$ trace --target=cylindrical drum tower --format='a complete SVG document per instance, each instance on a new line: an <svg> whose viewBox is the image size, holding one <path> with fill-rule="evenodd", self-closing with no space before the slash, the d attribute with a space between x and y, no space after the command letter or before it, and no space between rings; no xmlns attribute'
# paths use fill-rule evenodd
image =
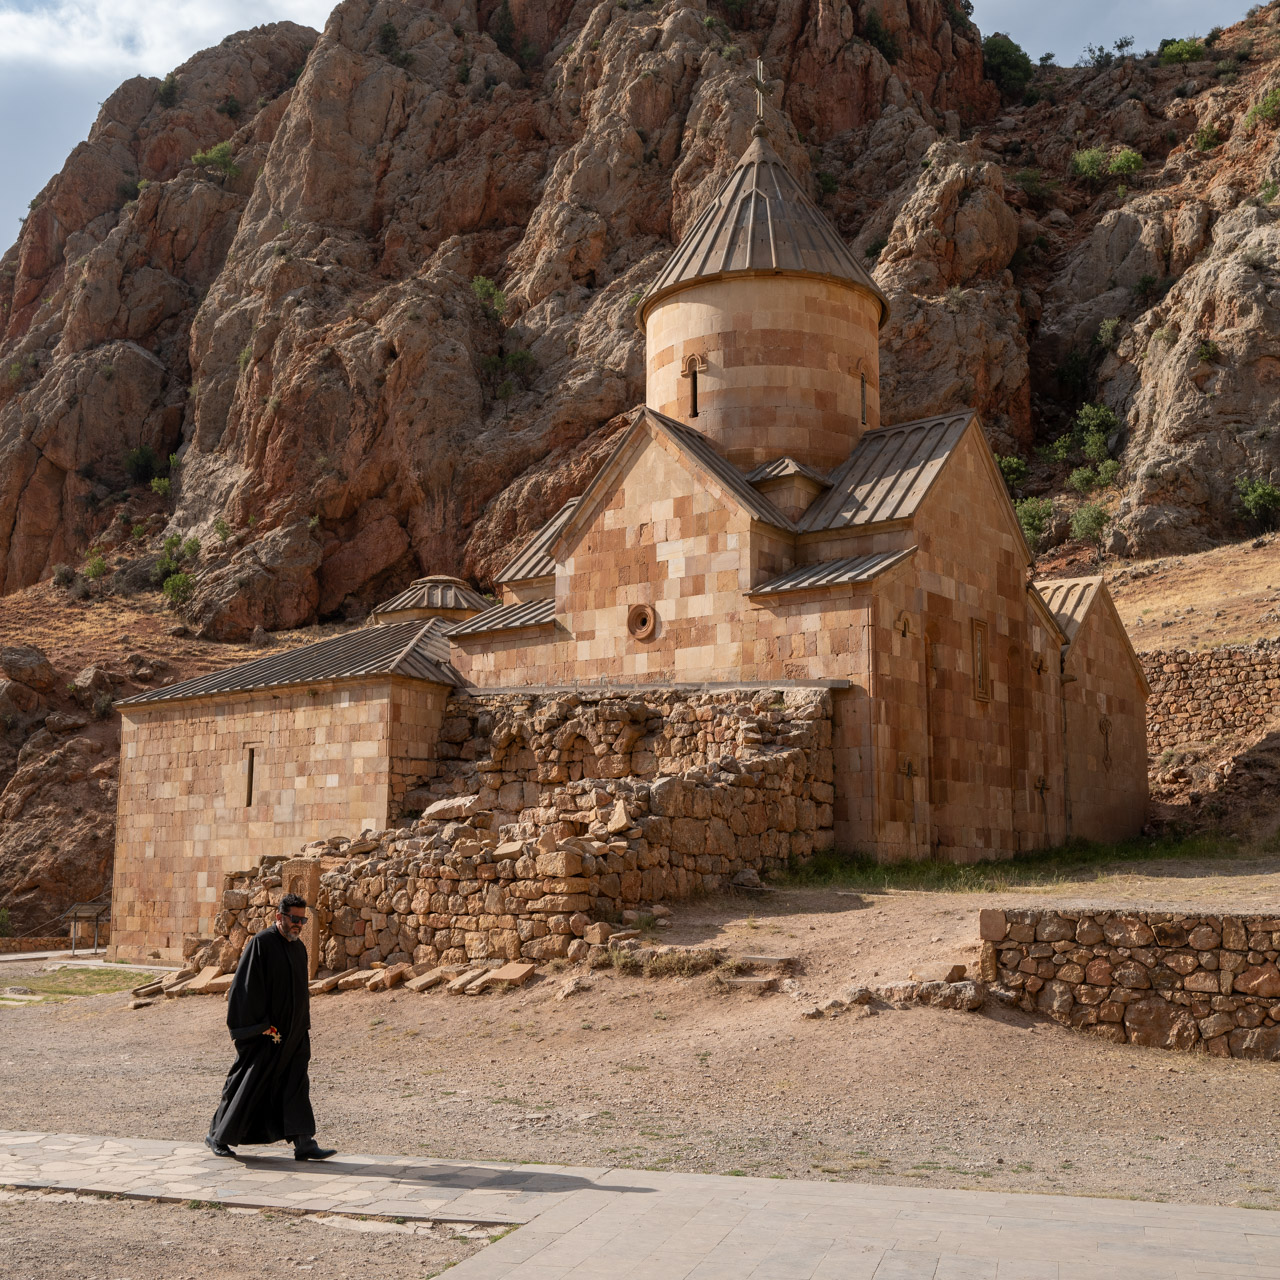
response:
<svg viewBox="0 0 1280 1280"><path fill-rule="evenodd" d="M825 473L846 460L864 431L879 426L878 330L888 316L888 301L821 211L806 196L757 126L752 142L718 196L696 222L638 308L646 334L646 404L706 435L726 458L744 471L785 455Z"/></svg>

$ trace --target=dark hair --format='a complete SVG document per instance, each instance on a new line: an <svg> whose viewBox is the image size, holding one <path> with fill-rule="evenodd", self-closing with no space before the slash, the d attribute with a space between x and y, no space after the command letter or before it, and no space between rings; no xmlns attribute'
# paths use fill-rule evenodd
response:
<svg viewBox="0 0 1280 1280"><path fill-rule="evenodd" d="M279 905L278 910L279 914L286 914L291 909L300 907L306 909L308 904L302 896L294 893L290 893L283 896Z"/></svg>

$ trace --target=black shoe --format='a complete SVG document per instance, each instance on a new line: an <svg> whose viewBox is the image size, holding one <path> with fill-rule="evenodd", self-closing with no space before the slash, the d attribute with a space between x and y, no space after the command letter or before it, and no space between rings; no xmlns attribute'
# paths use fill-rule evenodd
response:
<svg viewBox="0 0 1280 1280"><path fill-rule="evenodd" d="M295 1160L321 1160L326 1159L336 1154L336 1149L320 1148L313 1137L295 1144Z"/></svg>
<svg viewBox="0 0 1280 1280"><path fill-rule="evenodd" d="M205 1144L215 1156L222 1157L234 1157L235 1154L231 1148L215 1139L211 1133L204 1138Z"/></svg>

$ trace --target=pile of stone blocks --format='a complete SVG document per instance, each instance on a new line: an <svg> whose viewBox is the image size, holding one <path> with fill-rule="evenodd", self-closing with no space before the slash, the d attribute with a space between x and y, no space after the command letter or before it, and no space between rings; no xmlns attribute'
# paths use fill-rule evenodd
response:
<svg viewBox="0 0 1280 1280"><path fill-rule="evenodd" d="M336 972L374 965L445 965L492 958L533 961L588 958L592 946L603 946L614 922L642 909L662 916L666 902L724 888L740 875L752 879L784 868L830 840L830 816L812 798L811 755L799 746L747 744L756 748L650 781L631 778L579 780L549 787L541 808L495 830L495 813L482 808L479 795L444 798L410 826L364 835L345 849L325 841L303 851L321 867L314 913L320 927L315 943L319 967ZM271 860L253 871L227 877L214 940L196 957L230 971L249 936L271 923L283 890L280 860Z"/></svg>

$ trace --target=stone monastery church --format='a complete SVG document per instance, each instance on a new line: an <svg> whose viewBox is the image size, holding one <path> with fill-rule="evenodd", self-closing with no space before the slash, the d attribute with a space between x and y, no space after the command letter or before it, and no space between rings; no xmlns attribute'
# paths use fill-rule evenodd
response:
<svg viewBox="0 0 1280 1280"><path fill-rule="evenodd" d="M209 934L225 875L320 839L397 826L448 736L450 700L616 690L780 691L828 690L831 715L830 783L814 788L831 848L880 858L970 861L1056 845L1074 836L1109 841L1136 834L1145 821L1147 766L1144 677L1102 578L1032 583L1032 558L976 413L966 409L907 424L880 421L878 338L889 304L872 279L786 168L758 126L747 152L639 305L646 341L646 402L595 479L524 546L499 576L496 605L456 578L427 577L376 610L366 628L124 700L112 937L120 955L179 952L182 934ZM494 822L519 823L528 812L517 799Z"/></svg>

